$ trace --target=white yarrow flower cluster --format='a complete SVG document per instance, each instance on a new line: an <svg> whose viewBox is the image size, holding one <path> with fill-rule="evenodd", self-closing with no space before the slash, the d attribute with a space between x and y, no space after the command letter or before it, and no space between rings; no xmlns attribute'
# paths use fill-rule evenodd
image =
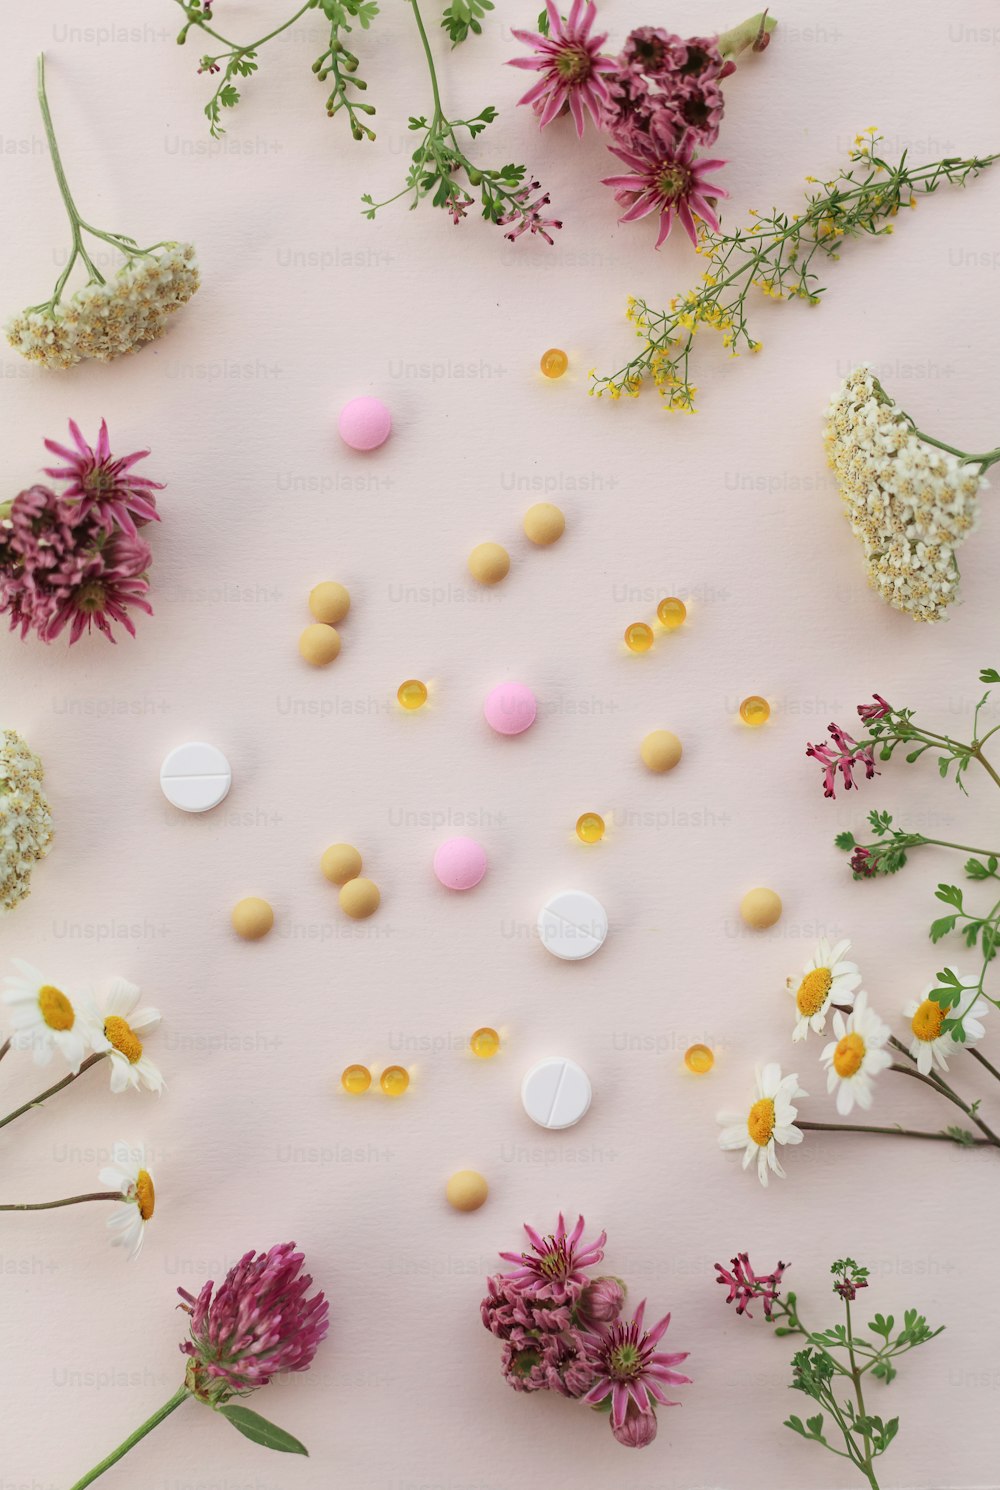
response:
<svg viewBox="0 0 1000 1490"><path fill-rule="evenodd" d="M989 485L976 466L928 443L889 397L865 364L850 373L828 407L825 439L852 530L862 543L871 584L889 604L920 621L939 621L958 594L959 573L954 551L978 525L978 494Z"/></svg>
<svg viewBox="0 0 1000 1490"><path fill-rule="evenodd" d="M35 863L49 853L52 839L51 814L42 787L44 771L41 761L14 730L0 731L0 912L10 910L29 895L31 873Z"/></svg>
<svg viewBox="0 0 1000 1490"><path fill-rule="evenodd" d="M170 243L126 262L116 276L104 283L89 282L66 301L29 309L11 319L5 328L9 343L27 359L60 370L87 359L105 362L132 352L165 333L170 316L192 298L200 282L194 247L189 244Z"/></svg>

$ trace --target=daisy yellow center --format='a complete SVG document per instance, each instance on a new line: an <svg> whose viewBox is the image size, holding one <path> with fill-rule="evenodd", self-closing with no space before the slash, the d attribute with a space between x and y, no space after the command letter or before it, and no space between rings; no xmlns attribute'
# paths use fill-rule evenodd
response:
<svg viewBox="0 0 1000 1490"><path fill-rule="evenodd" d="M569 46L561 50L556 58L555 67L559 77L563 81L569 83L580 83L591 71L591 60L589 54L582 48Z"/></svg>
<svg viewBox="0 0 1000 1490"><path fill-rule="evenodd" d="M805 975L801 981L796 996L797 1009L803 1018L811 1018L820 1012L826 1002L832 986L832 975L830 969L824 967L815 969Z"/></svg>
<svg viewBox="0 0 1000 1490"><path fill-rule="evenodd" d="M760 1147L766 1146L772 1138L776 1120L774 1102L769 1098L762 1098L755 1102L751 1108L747 1121L747 1127L750 1138Z"/></svg>
<svg viewBox="0 0 1000 1490"><path fill-rule="evenodd" d="M104 1022L104 1034L114 1048L122 1054L131 1064L135 1064L142 1056L143 1044L126 1020L118 1016L109 1016Z"/></svg>
<svg viewBox="0 0 1000 1490"><path fill-rule="evenodd" d="M38 1006L45 1024L50 1028L57 1031L66 1031L73 1028L75 1021L75 1013L69 1000L63 992L52 985L44 985L38 992Z"/></svg>
<svg viewBox="0 0 1000 1490"><path fill-rule="evenodd" d="M833 1065L837 1075L843 1078L853 1077L860 1069L864 1059L866 1047L862 1037L854 1032L846 1034L838 1043L833 1058Z"/></svg>
<svg viewBox="0 0 1000 1490"><path fill-rule="evenodd" d="M912 1017L911 1026L914 1036L922 1042L932 1042L939 1037L943 1020L947 1011L938 1004L929 999L922 1002Z"/></svg>
<svg viewBox="0 0 1000 1490"><path fill-rule="evenodd" d="M139 1169L135 1185L135 1196L140 1216L143 1222L148 1222L154 1213L155 1205L155 1193L154 1184L151 1176L146 1169Z"/></svg>

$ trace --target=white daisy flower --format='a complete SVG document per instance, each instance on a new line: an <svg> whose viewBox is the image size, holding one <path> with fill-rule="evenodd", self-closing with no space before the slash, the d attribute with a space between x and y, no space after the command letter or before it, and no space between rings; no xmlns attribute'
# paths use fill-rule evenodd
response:
<svg viewBox="0 0 1000 1490"><path fill-rule="evenodd" d="M39 970L19 959L11 959L18 972L4 977L3 1001L11 1010L12 1046L17 1049L32 1050L36 1065L48 1065L56 1049L66 1060L75 1076L87 1054L100 1045L100 1035L89 1019L86 1004L74 1003L63 990L47 982Z"/></svg>
<svg viewBox="0 0 1000 1490"><path fill-rule="evenodd" d="M112 1164L101 1169L98 1180L107 1188L120 1190L124 1198L122 1206L117 1207L108 1222L112 1245L126 1247L130 1261L138 1257L143 1244L145 1227L154 1214L155 1204L155 1190L153 1178L146 1166L145 1150L142 1146L133 1147L119 1140L112 1147Z"/></svg>
<svg viewBox="0 0 1000 1490"><path fill-rule="evenodd" d="M112 981L100 1009L91 995L87 997L93 1020L102 1033L98 1038L98 1047L109 1052L112 1092L119 1093L131 1088L137 1090L143 1087L158 1094L165 1086L161 1072L145 1053L142 1035L156 1027L161 1019L160 1011L152 1007L137 1008L141 991L125 979L117 978Z"/></svg>
<svg viewBox="0 0 1000 1490"><path fill-rule="evenodd" d="M717 1119L723 1126L718 1145L725 1150L744 1149L743 1168L748 1168L756 1156L757 1177L763 1186L767 1186L770 1171L780 1178L785 1177L776 1153L776 1145L794 1145L802 1142L802 1133L794 1124L797 1112L792 1099L807 1095L798 1085L798 1078L795 1074L782 1078L779 1064L771 1063L756 1071L756 1097L746 1115L723 1113Z"/></svg>
<svg viewBox="0 0 1000 1490"><path fill-rule="evenodd" d="M866 992L860 991L857 996L852 1012L846 1017L838 1011L833 1015L833 1027L836 1038L823 1049L821 1059L828 1069L827 1090L831 1093L836 1090L836 1105L838 1113L845 1116L851 1112L855 1104L866 1110L872 1106L872 1079L892 1064L892 1055L885 1047L891 1037L891 1031L868 1006Z"/></svg>
<svg viewBox="0 0 1000 1490"><path fill-rule="evenodd" d="M795 998L797 1017L792 1040L797 1042L806 1038L810 1029L821 1034L825 1029L827 1012L831 1004L852 1007L857 990L862 980L856 963L844 960L851 945L850 940L842 940L832 945L824 937L819 942L812 957L807 963L799 980L787 979L787 987Z"/></svg>
<svg viewBox="0 0 1000 1490"><path fill-rule="evenodd" d="M911 1000L904 1007L904 1014L909 1018L912 1038L908 1049L922 1075L930 1075L935 1065L943 1070L948 1071L947 1058L961 1047L950 1032L942 1032L943 1021L955 1010L963 1012L963 1026L967 1045L977 1042L986 1033L981 1019L991 1011L991 1003L980 994L969 1005L961 995L958 1003L947 1008L932 1000L928 994L938 985L931 983L920 1001ZM961 979L961 988L971 991L979 987L979 979L971 976Z"/></svg>

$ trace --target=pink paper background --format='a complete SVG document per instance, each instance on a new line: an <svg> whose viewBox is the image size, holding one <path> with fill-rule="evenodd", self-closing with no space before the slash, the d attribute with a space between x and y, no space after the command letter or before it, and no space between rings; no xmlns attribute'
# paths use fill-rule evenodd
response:
<svg viewBox="0 0 1000 1490"><path fill-rule="evenodd" d="M782 1429L791 1345L724 1309L710 1266L746 1245L763 1267L788 1258L811 1318L833 1323L827 1263L846 1250L872 1267L872 1309L921 1308L948 1333L912 1359L877 1409L904 1419L882 1486L996 1486L996 1158L924 1145L812 1136L767 1194L716 1148L715 1110L746 1102L757 1058L780 1058L811 1093L802 1115L829 1117L815 1041L793 1053L784 985L821 935L851 935L874 1003L889 1018L944 962L925 939L937 880L960 873L954 858L928 850L895 882L856 886L830 840L879 805L935 836L989 842L996 806L983 776L966 801L929 766L892 768L856 800L824 803L803 746L875 689L964 729L982 664L996 664L996 514L962 555L964 604L945 626L918 629L871 594L823 459L820 412L844 373L867 357L918 420L970 449L996 443L997 177L924 201L889 240L847 246L821 309L753 304L764 353L751 363L703 354L698 418L585 400L586 370L627 356L626 294L664 303L702 268L678 240L654 257L646 225L622 230L597 179L609 162L592 134L581 147L561 122L539 140L517 97L507 26L530 22L537 5L509 6L455 58L433 37L452 110L503 107L479 154L530 160L567 222L554 250L400 206L367 224L358 197L397 191L427 86L403 4L359 43L380 123L377 146L356 146L324 116L307 25L268 50L220 148L207 140L195 42L179 52L172 4L58 0L9 10L1 71L5 313L46 294L68 239L34 104L34 54L43 47L67 171L87 216L140 238L192 237L205 286L167 338L134 360L46 375L0 353L7 491L35 479L44 437L109 418L115 450L151 446L150 472L169 483L154 541L155 612L132 644L45 648L0 637L3 718L43 754L59 839L29 901L1 926L2 952L39 962L56 981L132 977L166 1015L149 1048L170 1084L165 1096L110 1097L103 1071L2 1135L3 1200L37 1200L90 1188L114 1138L145 1139L153 1154L160 1203L138 1266L108 1249L99 1207L0 1223L3 1490L66 1486L171 1394L180 1378L174 1288L218 1276L245 1249L294 1236L332 1300L333 1333L315 1369L255 1404L310 1444L309 1462L266 1454L190 1405L106 1481L162 1489L514 1490L525 1484L646 1490L672 1485L778 1490L846 1485L839 1462ZM796 207L803 175L830 172L869 123L918 160L1000 148L997 8L983 3L830 6L783 0L774 46L730 82L724 135L732 224L749 205ZM483 1277L526 1219L548 1228L560 1207L609 1229L608 1264L672 1323L696 1380L648 1453L629 1457L581 1409L508 1391L478 1312ZM549 1052L575 1056L594 1079L592 1114L576 1129L551 1137L527 1123L516 1096L522 1071ZM166 750L189 737L216 741L235 768L230 799L202 820L169 810L156 780ZM605 902L613 929L599 957L560 966L528 934L542 899L576 884ZM296 657L309 586L328 576L346 582L354 599L337 665L314 673ZM349 924L317 870L326 843L355 841L384 897L376 919ZM601 10L614 39L653 19L688 33L739 20L736 10L609 0ZM538 725L520 740L493 737L479 714L486 690L507 675L530 682L542 702ZM376 456L356 457L337 442L335 410L362 391L388 400L396 432ZM465 830L488 846L488 878L468 897L445 894L429 870L435 844ZM687 598L690 624L642 659L624 655L618 638L667 592ZM406 1099L346 1099L339 1070L355 1060L412 1067ZM952 1111L886 1077L877 1117L938 1128ZM231 903L251 892L273 901L278 925L264 944L240 944L227 925ZM463 560L486 537L509 545L513 572L495 592L472 588ZM520 515L545 495L566 509L567 536L551 551L529 550ZM735 907L753 883L778 888L786 914L770 934L746 933ZM665 725L684 739L683 766L655 779L637 761L641 736ZM466 1165L489 1177L489 1204L469 1217L446 1208L444 1179ZM249 38L283 8L218 0L219 27ZM43 1084L28 1061L3 1064L5 1111ZM739 698L759 690L773 701L772 725L752 733L734 721ZM503 1055L487 1064L466 1055L468 1033L485 1022L505 1032ZM393 696L408 675L431 682L434 706L404 717ZM710 1078L689 1078L680 1057L697 1038L717 1048ZM607 841L586 849L571 834L581 810L605 813ZM566 346L573 371L549 385L535 371L546 346Z"/></svg>

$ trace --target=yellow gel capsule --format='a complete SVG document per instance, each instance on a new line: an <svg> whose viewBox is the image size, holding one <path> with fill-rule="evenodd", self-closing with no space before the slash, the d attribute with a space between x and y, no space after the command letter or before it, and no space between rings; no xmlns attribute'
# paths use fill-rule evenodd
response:
<svg viewBox="0 0 1000 1490"><path fill-rule="evenodd" d="M685 604L678 597L666 597L659 602L657 609L657 616L660 623L663 627L669 630L675 629L684 623L687 613Z"/></svg>
<svg viewBox="0 0 1000 1490"><path fill-rule="evenodd" d="M341 1078L341 1084L344 1091L353 1095L363 1094L369 1090L372 1079L370 1071L366 1066L359 1064L351 1064L343 1072Z"/></svg>
<svg viewBox="0 0 1000 1490"><path fill-rule="evenodd" d="M652 647L654 639L653 631L646 623L636 622L628 626L624 635L626 646L635 653L645 653Z"/></svg>
<svg viewBox="0 0 1000 1490"><path fill-rule="evenodd" d="M406 1069L397 1065L391 1065L384 1069L380 1077L380 1085L383 1092L388 1096L397 1097L403 1095L409 1086L410 1078Z"/></svg>
<svg viewBox="0 0 1000 1490"><path fill-rule="evenodd" d="M411 679L402 683L397 690L397 699L402 708L408 711L414 711L420 708L427 702L428 692L426 685L419 680Z"/></svg>
<svg viewBox="0 0 1000 1490"><path fill-rule="evenodd" d="M605 832L605 824L603 818L595 813L586 813L581 815L576 824L576 834L581 841L588 844L596 843L601 841Z"/></svg>
<svg viewBox="0 0 1000 1490"><path fill-rule="evenodd" d="M551 379L558 379L564 375L568 367L568 356L563 350L556 348L550 348L544 352L540 360L540 367L544 376Z"/></svg>
<svg viewBox="0 0 1000 1490"><path fill-rule="evenodd" d="M711 1070L714 1064L714 1052L706 1045L698 1043L693 1045L686 1050L684 1057L684 1063L688 1070L695 1074L706 1074Z"/></svg>
<svg viewBox="0 0 1000 1490"><path fill-rule="evenodd" d="M744 723L753 728L760 727L768 721L771 712L769 703L761 696L751 695L744 699L739 706L739 714Z"/></svg>
<svg viewBox="0 0 1000 1490"><path fill-rule="evenodd" d="M481 1027L474 1032L470 1038L470 1047L475 1056L481 1059L490 1059L499 1051L501 1042L499 1034L495 1029L488 1027Z"/></svg>

